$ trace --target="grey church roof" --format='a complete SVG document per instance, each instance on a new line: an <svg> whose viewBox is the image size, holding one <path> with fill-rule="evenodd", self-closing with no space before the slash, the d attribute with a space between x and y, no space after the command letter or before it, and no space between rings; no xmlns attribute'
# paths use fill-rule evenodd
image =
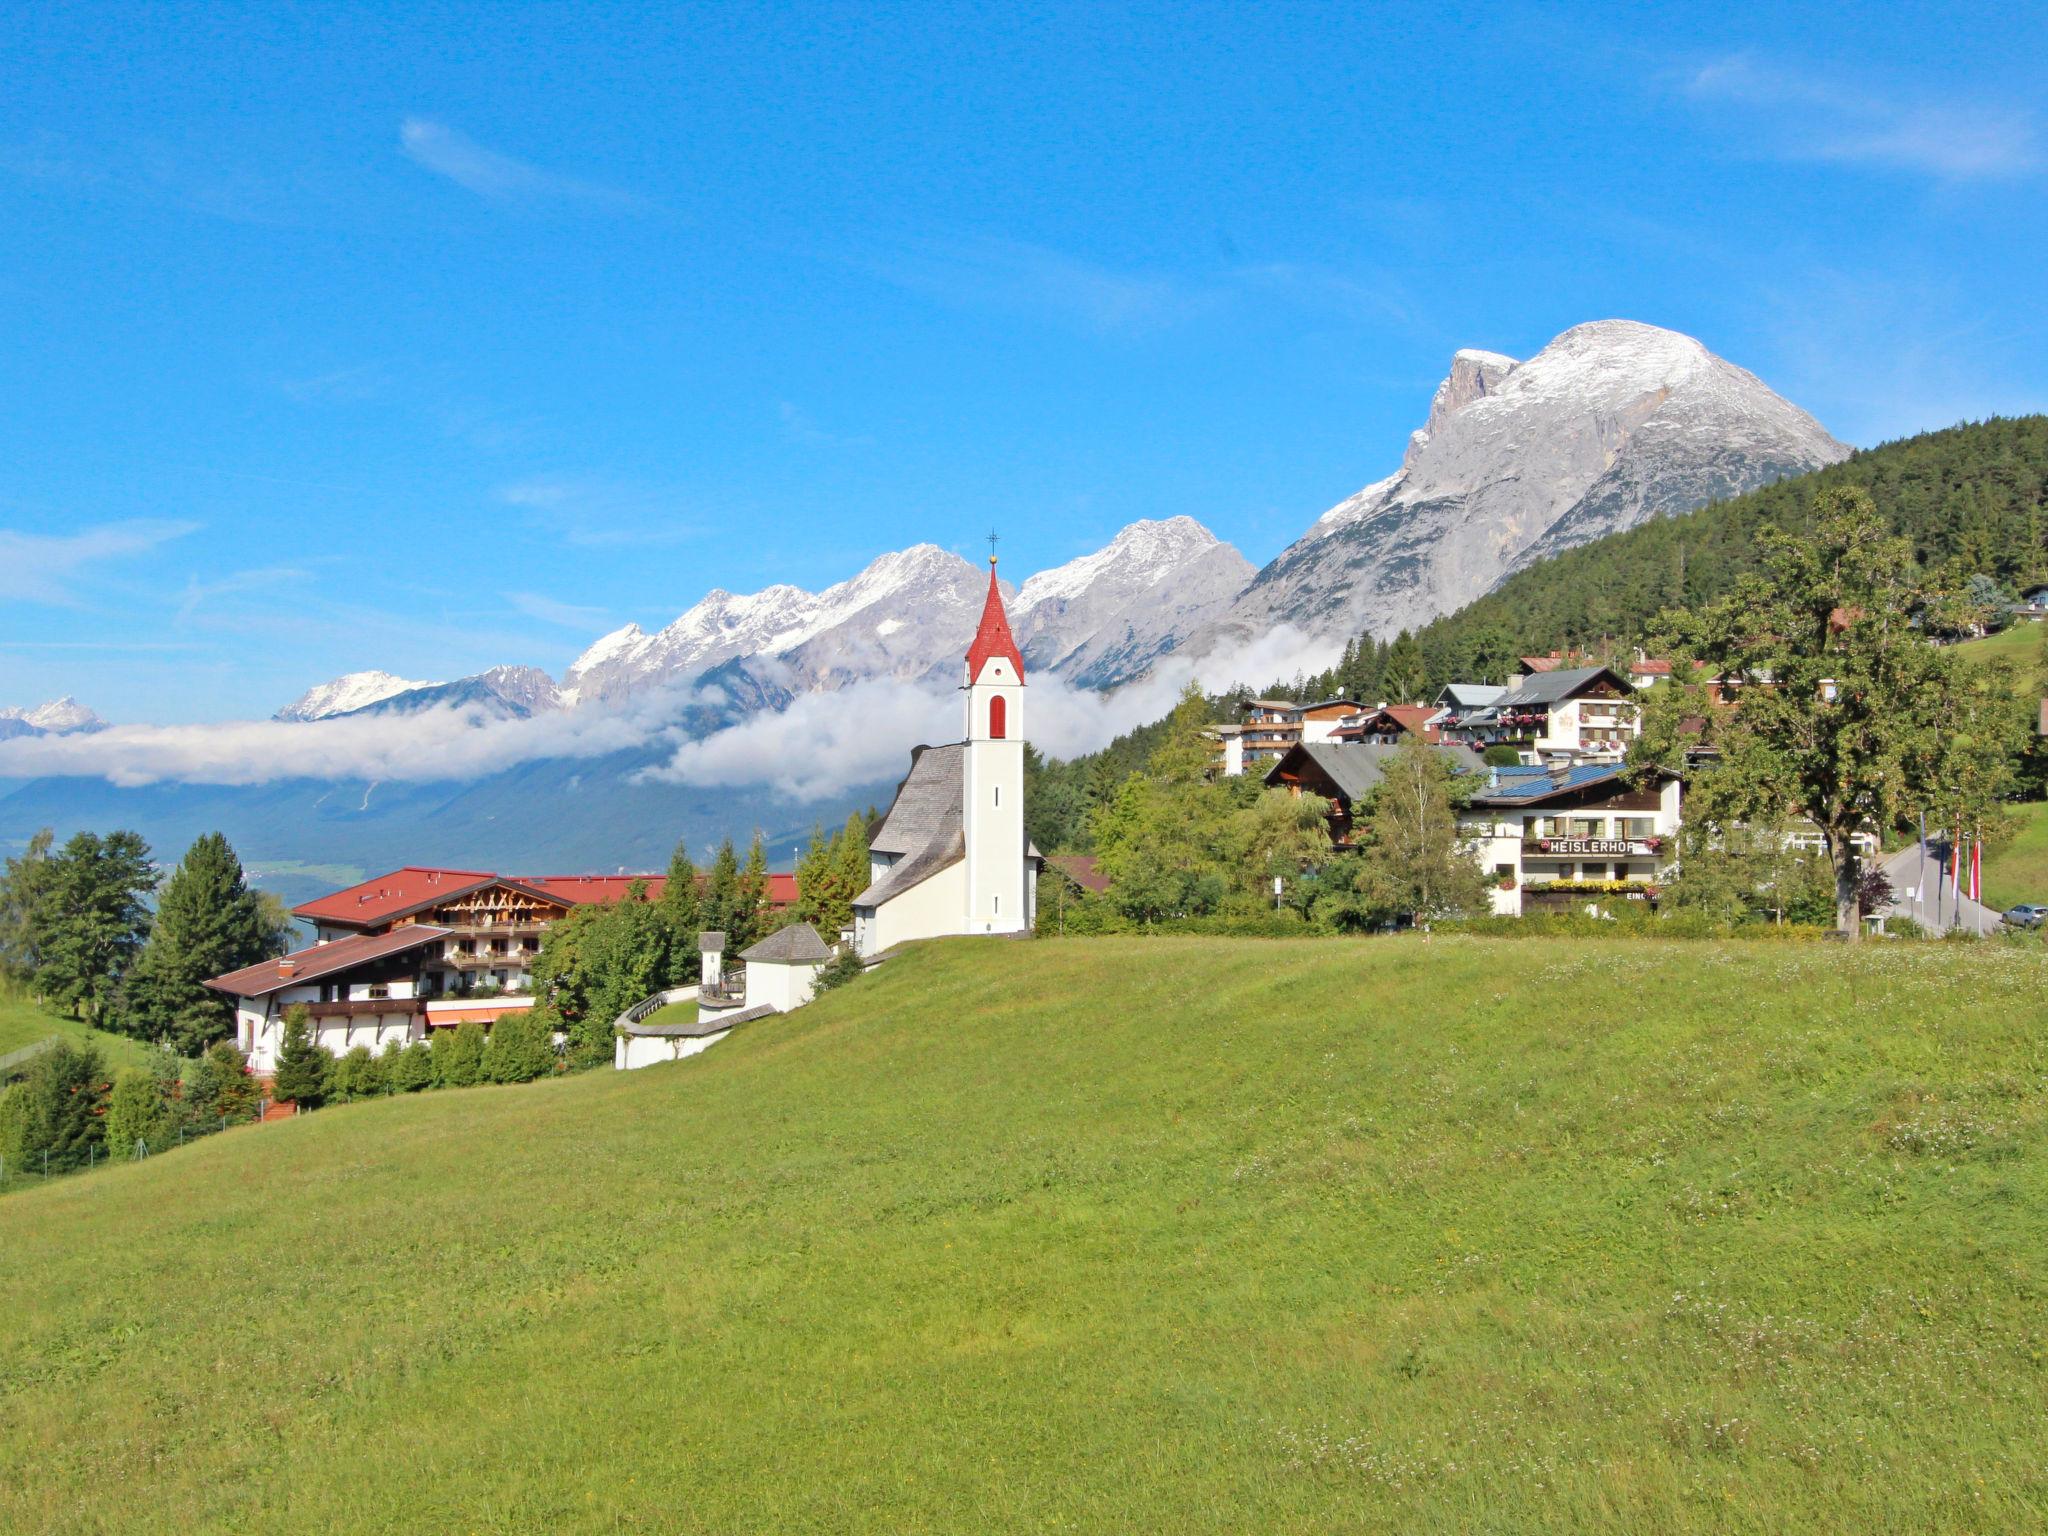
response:
<svg viewBox="0 0 2048 1536"><path fill-rule="evenodd" d="M809 923L800 922L778 930L742 952L741 959L750 963L759 962L806 963L829 960L832 952Z"/></svg>
<svg viewBox="0 0 2048 1536"><path fill-rule="evenodd" d="M869 843L872 852L897 858L867 889L854 898L853 906L872 909L965 859L963 816L965 743L952 743L941 746L920 748L881 825ZM1026 841L1026 858L1039 858L1037 848Z"/></svg>

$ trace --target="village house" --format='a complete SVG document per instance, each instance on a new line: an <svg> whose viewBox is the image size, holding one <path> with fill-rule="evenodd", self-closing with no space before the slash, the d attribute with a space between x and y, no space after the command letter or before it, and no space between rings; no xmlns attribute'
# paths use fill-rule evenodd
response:
<svg viewBox="0 0 2048 1536"><path fill-rule="evenodd" d="M1290 700L1250 699L1241 702L1239 725L1218 727L1212 733L1219 746L1218 759L1221 773L1231 777L1278 762L1294 745L1329 741L1344 723L1364 711L1362 702L1342 697L1298 704Z"/></svg>
<svg viewBox="0 0 2048 1536"><path fill-rule="evenodd" d="M1297 797L1305 793L1319 796L1332 803L1329 820L1332 844L1341 849L1351 847L1353 822L1358 804L1382 781L1387 766L1400 748L1394 744L1321 742L1296 745L1264 775L1267 788L1286 789ZM1482 770L1481 757L1467 747L1447 744L1435 748L1460 774Z"/></svg>
<svg viewBox="0 0 2048 1536"><path fill-rule="evenodd" d="M1437 707L1424 705L1382 704L1375 708L1345 718L1330 735L1331 742L1341 744L1361 743L1388 746L1397 745L1404 737L1413 735L1432 745L1439 740L1439 725L1444 711Z"/></svg>
<svg viewBox="0 0 2048 1536"><path fill-rule="evenodd" d="M993 556L983 614L965 661L965 734L962 742L913 749L911 766L870 842L870 885L853 900L855 951L868 957L907 941L948 934L1025 934L1033 925L1041 856L1024 833L1024 666L1005 613Z"/></svg>
<svg viewBox="0 0 2048 1536"><path fill-rule="evenodd" d="M1548 669L1521 675L1492 702L1447 719L1439 728L1443 739L1480 749L1501 744L1513 748L1527 764L1586 758L1618 759L1641 730L1641 710L1632 683L1607 667Z"/></svg>
<svg viewBox="0 0 2048 1536"><path fill-rule="evenodd" d="M1676 866L1682 790L1678 776L1657 770L1638 783L1618 763L1561 763L1548 767L1487 768L1485 784L1459 813L1459 827L1490 879L1492 911L1500 915L1575 908L1598 900L1646 899Z"/></svg>
<svg viewBox="0 0 2048 1536"><path fill-rule="evenodd" d="M662 875L508 877L481 871L409 866L310 901L292 910L315 931L313 946L212 979L208 985L236 1000L236 1043L259 1075L274 1071L287 1008L305 1004L316 1042L337 1056L360 1044L379 1052L473 1020L487 1027L500 1016L532 1007L531 968L546 929L579 906L620 902L637 882L656 901L666 882ZM797 896L793 875L770 876L769 906L788 906Z"/></svg>

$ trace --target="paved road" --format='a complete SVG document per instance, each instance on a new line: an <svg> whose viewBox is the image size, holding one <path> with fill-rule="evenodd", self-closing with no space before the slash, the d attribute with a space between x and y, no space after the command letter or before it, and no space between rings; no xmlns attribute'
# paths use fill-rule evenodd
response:
<svg viewBox="0 0 2048 1536"><path fill-rule="evenodd" d="M1947 884L1948 874L1942 855L1947 851L1938 843L1924 850L1918 842L1887 858L1882 866L1895 896L1886 916L1908 916L1930 932L1964 931L1984 935L1996 931L2001 923L2001 913L1958 893Z"/></svg>

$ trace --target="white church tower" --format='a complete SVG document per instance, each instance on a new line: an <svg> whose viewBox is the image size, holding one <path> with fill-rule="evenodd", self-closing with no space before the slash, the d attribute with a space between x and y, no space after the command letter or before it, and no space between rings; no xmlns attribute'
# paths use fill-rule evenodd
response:
<svg viewBox="0 0 2048 1536"><path fill-rule="evenodd" d="M862 956L877 955L902 943L951 935L999 935L1026 932L1033 926L1040 857L1025 836L1023 663L1006 615L992 557L986 602L964 669L965 727L961 742L914 749L911 766L870 842L870 884L853 902L854 945Z"/></svg>
<svg viewBox="0 0 2048 1536"><path fill-rule="evenodd" d="M976 636L966 658L962 824L967 867L968 933L1014 933L1030 928L1035 890L1031 879L1024 826L1023 663L1007 620L992 554L988 592Z"/></svg>

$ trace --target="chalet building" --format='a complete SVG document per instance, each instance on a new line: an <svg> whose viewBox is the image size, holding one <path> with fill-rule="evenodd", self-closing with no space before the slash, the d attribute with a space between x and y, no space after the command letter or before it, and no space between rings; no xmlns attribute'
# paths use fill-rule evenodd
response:
<svg viewBox="0 0 2048 1536"><path fill-rule="evenodd" d="M448 868L406 867L303 904L293 914L312 926L316 942L308 948L213 979L207 985L237 1000L237 1042L258 1074L274 1071L286 1009L304 1003L318 1044L339 1055L359 1044L381 1051L469 1021L484 1023L531 1006L531 967L546 929L576 907L621 901L637 880L651 901L660 898L664 876L510 876ZM786 906L796 898L794 876L770 876L769 905Z"/></svg>
<svg viewBox="0 0 2048 1536"><path fill-rule="evenodd" d="M1331 733L1330 740L1338 744L1354 743L1393 746L1408 736L1415 736L1430 744L1440 741L1439 726L1443 711L1438 707L1423 705L1384 704L1347 718Z"/></svg>
<svg viewBox="0 0 2048 1536"><path fill-rule="evenodd" d="M1033 925L1041 856L1024 832L1024 666L1007 619L993 559L982 618L965 660L963 741L913 749L911 767L870 843L870 884L853 901L855 950L867 957L904 942L943 935L1028 933Z"/></svg>
<svg viewBox="0 0 2048 1536"><path fill-rule="evenodd" d="M1509 745L1529 764L1585 758L1618 759L1640 731L1641 707L1634 697L1635 687L1625 678L1604 666L1561 670L1542 670L1521 676L1489 704L1465 712L1440 726L1443 739L1481 749L1496 745Z"/></svg>
<svg viewBox="0 0 2048 1536"><path fill-rule="evenodd" d="M1571 910L1597 900L1650 899L1656 886L1676 867L1682 791L1677 775L1655 772L1646 783L1635 784L1618 764L1582 763L1541 768L1486 769L1487 784L1459 814L1459 825L1491 879L1493 912L1511 916L1539 910Z"/></svg>
<svg viewBox="0 0 2048 1536"><path fill-rule="evenodd" d="M1391 744L1322 742L1296 745L1263 776L1266 787L1287 789L1297 796L1308 792L1331 801L1330 834L1335 847L1349 848L1357 805L1382 781L1387 765L1400 748ZM1484 771L1480 756L1466 746L1440 745L1436 748L1458 773Z"/></svg>
<svg viewBox="0 0 2048 1536"><path fill-rule="evenodd" d="M1366 707L1358 700L1335 698L1300 704L1287 700L1259 699L1245 700L1240 707L1241 718L1233 738L1226 726L1217 731L1223 772L1230 777L1275 763L1297 744L1329 741L1344 722L1359 715Z"/></svg>

